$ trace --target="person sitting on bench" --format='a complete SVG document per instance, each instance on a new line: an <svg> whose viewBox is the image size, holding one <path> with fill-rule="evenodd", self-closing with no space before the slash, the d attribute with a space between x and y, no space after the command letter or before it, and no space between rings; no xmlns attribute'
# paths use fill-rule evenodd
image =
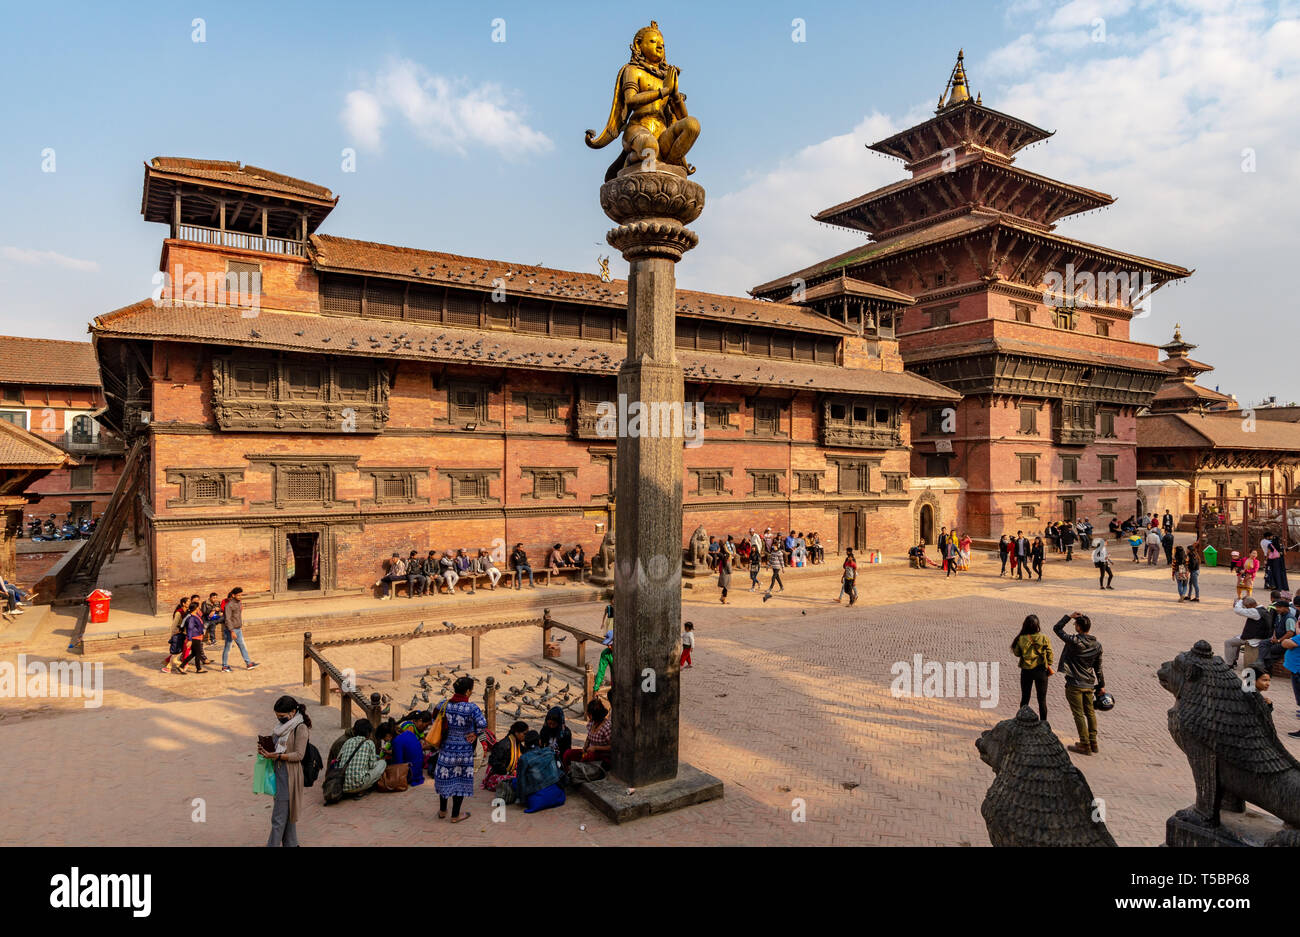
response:
<svg viewBox="0 0 1300 937"><path fill-rule="evenodd" d="M556 570L566 565L561 549L561 543L555 543L548 554L547 561L547 567L552 570Z"/></svg>
<svg viewBox="0 0 1300 937"><path fill-rule="evenodd" d="M488 576L490 583L490 588L494 590L502 575L500 570L496 568L495 564L488 550L480 548L477 556L473 562L473 571L478 574L483 574Z"/></svg>
<svg viewBox="0 0 1300 937"><path fill-rule="evenodd" d="M515 589L520 589L522 585L522 573L527 572L530 588L535 588L533 573L526 554L522 547L522 543L516 543L509 559L514 570Z"/></svg>
<svg viewBox="0 0 1300 937"><path fill-rule="evenodd" d="M583 548L580 544L576 544L573 548L564 555L565 565L575 567L580 570L585 568L586 562Z"/></svg>
<svg viewBox="0 0 1300 937"><path fill-rule="evenodd" d="M473 575L473 561L467 555L464 549L462 548L457 550L454 560L454 566L458 577L464 577L469 574L470 591L474 593L476 585Z"/></svg>
<svg viewBox="0 0 1300 937"><path fill-rule="evenodd" d="M398 553L394 552L389 560L386 574L376 581L375 586L387 583L387 593L380 600L393 598L394 583L407 580L406 565L401 559Z"/></svg>
<svg viewBox="0 0 1300 937"><path fill-rule="evenodd" d="M416 550L411 550L406 563L407 570L408 598L412 598L418 594L424 594L428 592L430 578L423 573L423 565Z"/></svg>
<svg viewBox="0 0 1300 937"><path fill-rule="evenodd" d="M451 594L456 594L455 586L459 579L459 574L456 569L454 556L450 550L442 552L439 564L442 579Z"/></svg>
<svg viewBox="0 0 1300 937"><path fill-rule="evenodd" d="M1235 613L1247 619L1239 637L1229 638L1224 643L1224 659L1230 668L1235 667L1241 647L1247 644L1259 648L1271 640L1275 612L1270 608L1260 608L1252 597L1238 599L1233 608Z"/></svg>

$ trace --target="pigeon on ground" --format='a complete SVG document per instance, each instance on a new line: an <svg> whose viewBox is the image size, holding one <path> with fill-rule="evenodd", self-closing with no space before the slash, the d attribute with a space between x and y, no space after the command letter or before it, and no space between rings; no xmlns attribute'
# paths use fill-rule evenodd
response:
<svg viewBox="0 0 1300 937"><path fill-rule="evenodd" d="M418 634L422 632L425 626L425 622L421 621L414 630L414 634Z"/></svg>

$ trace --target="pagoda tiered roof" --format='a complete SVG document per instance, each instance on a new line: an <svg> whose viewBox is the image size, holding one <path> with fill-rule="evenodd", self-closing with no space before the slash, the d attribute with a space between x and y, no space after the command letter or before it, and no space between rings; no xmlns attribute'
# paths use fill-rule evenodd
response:
<svg viewBox="0 0 1300 937"><path fill-rule="evenodd" d="M870 145L868 149L902 160L908 169L949 151L960 154L981 152L1009 161L1020 149L1050 137L1052 132L970 100L966 100L943 109L932 118Z"/></svg>

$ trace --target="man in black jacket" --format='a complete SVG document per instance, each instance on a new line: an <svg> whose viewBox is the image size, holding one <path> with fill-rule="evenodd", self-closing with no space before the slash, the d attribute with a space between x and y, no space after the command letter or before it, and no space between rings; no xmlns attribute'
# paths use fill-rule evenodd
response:
<svg viewBox="0 0 1300 937"><path fill-rule="evenodd" d="M1060 527L1060 534L1062 547L1065 553L1065 561L1071 561L1073 548L1076 538L1076 533L1072 524L1067 523Z"/></svg>
<svg viewBox="0 0 1300 937"><path fill-rule="evenodd" d="M1018 531L1015 548L1017 557L1017 578L1020 579L1022 573L1027 573L1026 581L1032 578L1032 573L1027 568L1031 552L1031 544L1029 539L1023 535L1023 531Z"/></svg>
<svg viewBox="0 0 1300 937"><path fill-rule="evenodd" d="M1094 705L1094 693L1104 693L1104 678L1102 670L1102 647L1100 642L1090 634L1091 623L1088 617L1076 612L1062 617L1054 626L1054 632L1065 644L1059 659L1059 672L1065 677L1065 693L1080 739L1079 743L1066 746L1069 751L1085 755L1098 752L1098 736ZM1063 628L1073 618L1076 634L1067 634Z"/></svg>

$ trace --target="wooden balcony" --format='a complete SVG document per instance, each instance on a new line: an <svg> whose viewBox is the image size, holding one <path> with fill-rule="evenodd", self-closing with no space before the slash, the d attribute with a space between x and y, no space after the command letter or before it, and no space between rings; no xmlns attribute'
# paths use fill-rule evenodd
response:
<svg viewBox="0 0 1300 937"><path fill-rule="evenodd" d="M304 243L300 240L274 236L227 230L189 224L182 224L174 227L173 238L203 244L289 256L305 256Z"/></svg>
<svg viewBox="0 0 1300 937"><path fill-rule="evenodd" d="M894 448L902 445L901 430L897 428L883 427L848 426L831 424L822 424L822 444L828 446L878 449L885 448Z"/></svg>
<svg viewBox="0 0 1300 937"><path fill-rule="evenodd" d="M1096 434L1094 427L1061 427L1057 426L1055 432L1057 445L1089 445L1095 440Z"/></svg>

